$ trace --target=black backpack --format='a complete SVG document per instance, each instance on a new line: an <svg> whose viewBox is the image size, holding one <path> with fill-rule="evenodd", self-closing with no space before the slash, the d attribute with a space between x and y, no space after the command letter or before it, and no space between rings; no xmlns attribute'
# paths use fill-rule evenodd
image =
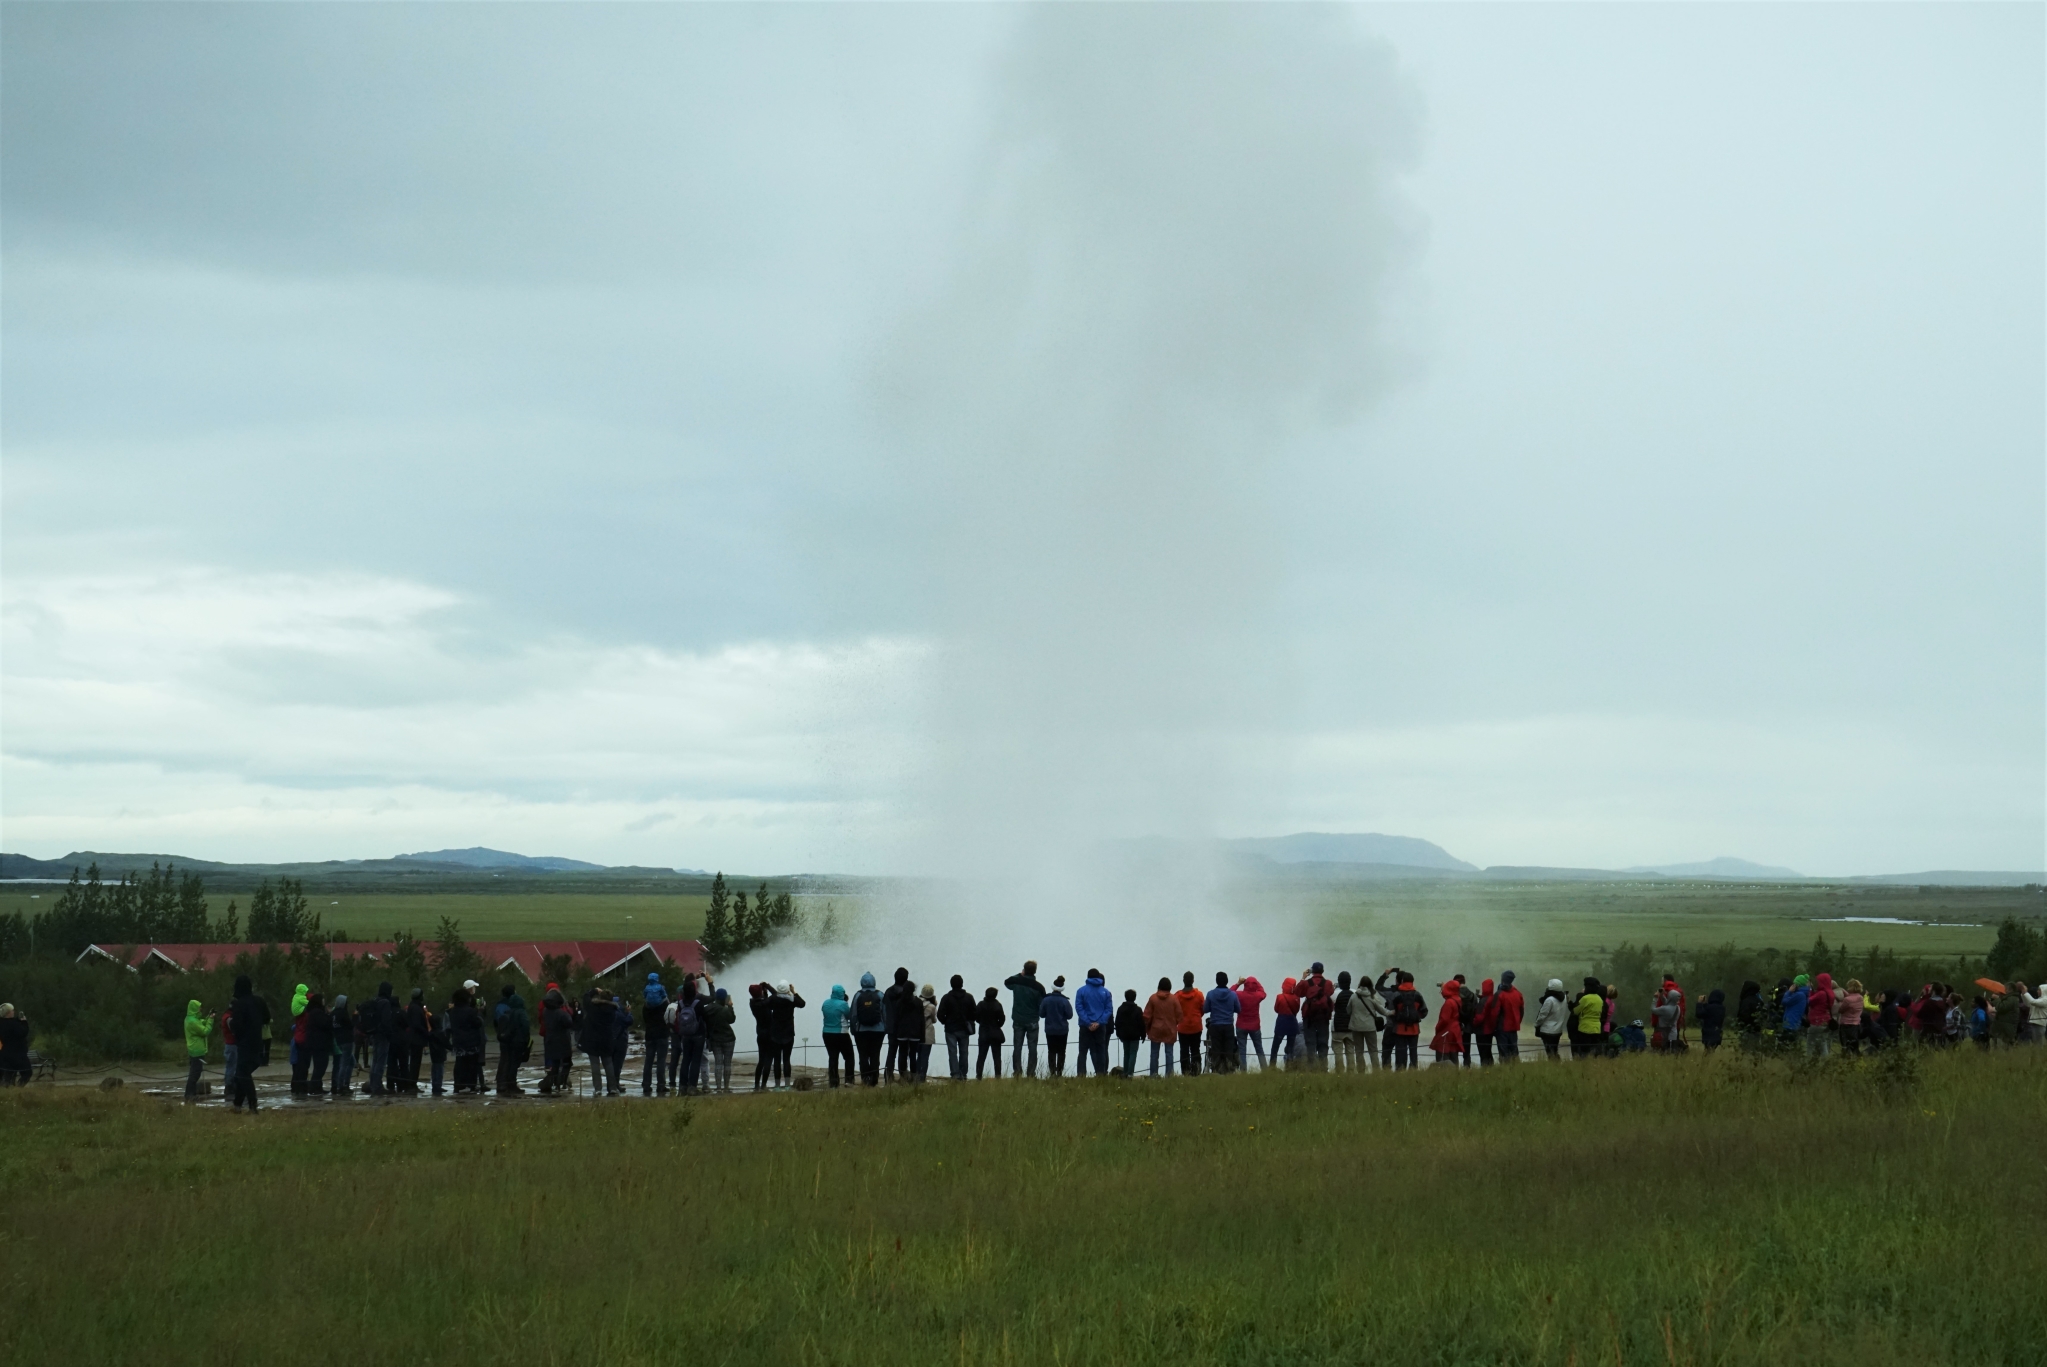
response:
<svg viewBox="0 0 2047 1367"><path fill-rule="evenodd" d="M1393 1019L1396 1024L1413 1026L1420 1024L1422 1003L1418 994L1411 990L1405 990L1396 994L1392 1005Z"/></svg>
<svg viewBox="0 0 2047 1367"><path fill-rule="evenodd" d="M857 1025L865 1027L878 1027L884 1022L883 1000L875 989L864 988L855 994L853 1005L854 1017Z"/></svg>

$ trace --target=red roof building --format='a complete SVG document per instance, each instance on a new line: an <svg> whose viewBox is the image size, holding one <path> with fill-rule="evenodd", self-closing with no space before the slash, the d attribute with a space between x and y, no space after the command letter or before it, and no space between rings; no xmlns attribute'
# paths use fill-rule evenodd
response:
<svg viewBox="0 0 2047 1367"><path fill-rule="evenodd" d="M695 940L636 941L466 942L492 972L514 968L530 981L541 981L543 958L562 956L599 977L623 970L640 960L647 972L669 959L685 971L701 973L704 969L703 947ZM149 962L183 971L225 966L244 954L255 954L268 947L287 951L291 946L270 946L258 943L203 944L91 945L78 956L81 962L90 955L125 963L134 970ZM395 948L393 942L332 942L327 947L335 958L382 960Z"/></svg>

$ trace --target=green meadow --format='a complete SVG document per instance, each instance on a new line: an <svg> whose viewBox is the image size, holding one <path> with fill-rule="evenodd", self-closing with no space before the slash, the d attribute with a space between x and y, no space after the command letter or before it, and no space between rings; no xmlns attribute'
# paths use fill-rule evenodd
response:
<svg viewBox="0 0 2047 1367"><path fill-rule="evenodd" d="M2046 1165L2047 1048L1809 1062L1721 1053L1368 1077L1279 1074L1169 1081L1009 1082L673 1101L422 1103L267 1111L253 1118L126 1093L39 1087L0 1094L0 1360L25 1363L361 1361L658 1364L681 1362L1053 1364L1802 1364L2035 1364L2047 1343Z"/></svg>

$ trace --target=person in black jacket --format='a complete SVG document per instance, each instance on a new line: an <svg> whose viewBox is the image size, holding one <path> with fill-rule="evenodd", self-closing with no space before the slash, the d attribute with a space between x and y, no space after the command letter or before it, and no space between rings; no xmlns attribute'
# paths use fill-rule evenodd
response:
<svg viewBox="0 0 2047 1367"><path fill-rule="evenodd" d="M883 1070L885 1080L907 1082L913 1080L915 1062L921 1049L924 1023L922 1002L906 967L897 967L893 984L883 994L888 1023L888 1061Z"/></svg>
<svg viewBox="0 0 2047 1367"><path fill-rule="evenodd" d="M263 1031L271 1020L266 1001L254 993L250 977L243 975L236 977L230 1011L230 1017L238 1044L237 1073L230 1085L230 1099L235 1110L239 1112L245 1102L252 1115L257 1109L257 1096L252 1074L266 1062L263 1050Z"/></svg>
<svg viewBox="0 0 2047 1367"><path fill-rule="evenodd" d="M414 987L401 1015L401 1042L404 1052L403 1087L412 1095L418 1095L421 1067L425 1059L433 1023L430 1013L424 1004L424 988Z"/></svg>
<svg viewBox="0 0 2047 1367"><path fill-rule="evenodd" d="M305 1028L305 1043L302 1052L306 1074L303 1095L310 1097L324 1097L327 1069L334 1053L334 1035L333 1016L325 1004L324 993L315 991L308 996L302 1022Z"/></svg>
<svg viewBox="0 0 2047 1367"><path fill-rule="evenodd" d="M795 1012L807 1004L789 981L783 980L771 986L763 1002L764 1027L761 1038L768 1057L768 1080L770 1085L789 1086L793 1081L793 1049L795 1041Z"/></svg>
<svg viewBox="0 0 2047 1367"><path fill-rule="evenodd" d="M565 1000L558 988L549 988L543 1000L541 1015L545 1070L540 1092L542 1096L566 1094L571 1088L570 1075L575 1047L574 1020Z"/></svg>
<svg viewBox="0 0 2047 1367"><path fill-rule="evenodd" d="M348 1005L349 1001L347 994L338 994L329 1016L333 1046L331 1051L333 1068L331 1094L336 1097L350 1096L355 1057L354 1038L356 1023Z"/></svg>
<svg viewBox="0 0 2047 1367"><path fill-rule="evenodd" d="M1726 1011L1723 990L1716 988L1711 990L1706 1001L1697 1009L1703 1048L1709 1051L1718 1048L1722 1042Z"/></svg>
<svg viewBox="0 0 2047 1367"><path fill-rule="evenodd" d="M454 1057L453 1091L457 1095L467 1094L480 1095L483 1091L483 1064L486 1039L483 1020L469 989L465 987L454 994L447 1015L450 1044Z"/></svg>
<svg viewBox="0 0 2047 1367"><path fill-rule="evenodd" d="M1137 1002L1135 989L1125 989L1123 1002L1119 1007L1114 1019L1114 1031L1124 1050L1121 1076L1126 1078L1134 1076L1139 1047L1146 1037L1147 1027L1143 1009Z"/></svg>
<svg viewBox="0 0 2047 1367"><path fill-rule="evenodd" d="M1743 983L1737 1004L1736 1022L1743 1048L1759 1047L1761 1043L1765 1009L1760 984L1752 980Z"/></svg>
<svg viewBox="0 0 2047 1367"><path fill-rule="evenodd" d="M0 1004L0 1085L26 1085L32 1078L32 1066L29 1055L29 1047L33 1037L33 1029L26 1016L11 1004Z"/></svg>
<svg viewBox="0 0 2047 1367"><path fill-rule="evenodd" d="M1001 1079L1002 1047L1005 1041L1003 1027L1006 1020L1006 1014L998 997L998 989L990 985L976 1008L976 1020L979 1027L979 1051L976 1064L975 1075L977 1081L983 1077L985 1068L992 1056L996 1079Z"/></svg>
<svg viewBox="0 0 2047 1367"><path fill-rule="evenodd" d="M592 987L584 995L581 1027L576 1042L588 1059L592 1075L593 1096L600 1097L607 1095L608 1062L611 1050L615 1007L607 989Z"/></svg>
<svg viewBox="0 0 2047 1367"><path fill-rule="evenodd" d="M944 1033L948 1054L949 1075L955 1080L965 1080L967 1076L970 1050L976 1023L975 1003L972 995L963 989L963 976L956 974L951 976L951 988L939 1002L936 1020Z"/></svg>
<svg viewBox="0 0 2047 1367"><path fill-rule="evenodd" d="M518 1086L518 1069L530 1058L531 1042L531 1025L527 1017L526 1005L511 983L502 986L500 1003L493 1009L493 1024L499 1047L499 1060L496 1078L496 1093L500 1096L523 1096L523 1089Z"/></svg>
<svg viewBox="0 0 2047 1367"><path fill-rule="evenodd" d="M361 1009L362 1024L371 1044L371 1057L366 1091L370 1097L383 1097L396 1090L398 1081L393 1056L398 1034L399 1020L391 982L386 981L379 984L377 995Z"/></svg>
<svg viewBox="0 0 2047 1367"><path fill-rule="evenodd" d="M607 1059L608 1096L623 1096L622 1077L626 1060L630 1047L633 1013L629 999L622 996L614 996L614 1009L611 1030L611 1044Z"/></svg>

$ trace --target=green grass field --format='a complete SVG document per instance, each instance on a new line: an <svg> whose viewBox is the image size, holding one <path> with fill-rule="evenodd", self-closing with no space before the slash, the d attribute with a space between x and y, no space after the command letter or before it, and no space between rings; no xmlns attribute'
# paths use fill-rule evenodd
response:
<svg viewBox="0 0 2047 1367"><path fill-rule="evenodd" d="M2046 1194L2047 1049L1905 1057L1904 1066L1782 1064L1731 1054L1358 1078L1283 1074L1173 1082L994 1083L696 1101L401 1105L238 1116L130 1095L43 1088L0 1094L0 1356L10 1362L518 1361L525 1364L722 1362L1559 1364L2034 1364L2047 1349L2047 1246L2037 1236Z"/></svg>

